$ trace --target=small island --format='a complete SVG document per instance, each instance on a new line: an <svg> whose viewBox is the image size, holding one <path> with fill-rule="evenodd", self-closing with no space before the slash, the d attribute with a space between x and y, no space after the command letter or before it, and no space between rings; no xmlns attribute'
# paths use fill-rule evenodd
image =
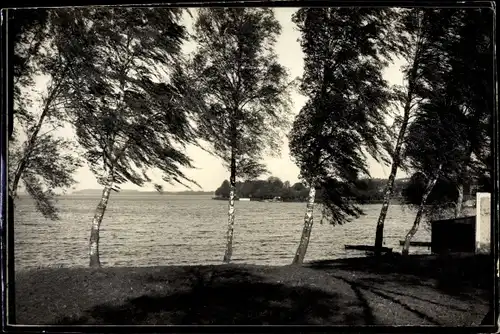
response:
<svg viewBox="0 0 500 334"><path fill-rule="evenodd" d="M279 202L306 202L309 194L309 188L300 182L291 185L289 181L283 182L279 177L271 176L266 180L250 180L242 182L236 182L236 190L235 199L246 201ZM360 178L355 187L357 197L350 199L354 202L362 204L379 204L383 202L383 194L386 183L386 179L372 178ZM401 178L395 180L394 187L394 194L391 202L397 204L402 202L402 194L404 189L408 184L410 178ZM219 188L215 189L215 195L214 200L229 200L230 184L228 180L224 180ZM322 203L322 189L317 189L316 203Z"/></svg>

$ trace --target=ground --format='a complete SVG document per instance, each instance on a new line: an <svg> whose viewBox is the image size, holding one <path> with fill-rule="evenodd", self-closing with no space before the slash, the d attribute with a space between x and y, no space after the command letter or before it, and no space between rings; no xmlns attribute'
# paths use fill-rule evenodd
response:
<svg viewBox="0 0 500 334"><path fill-rule="evenodd" d="M242 265L147 267L125 268L67 268L30 270L16 273L16 318L18 324L149 324L238 324L381 325L424 325L475 326L481 324L489 310L492 270L493 266L487 258L459 257L410 256L407 260L397 256L388 256L378 261L371 257L316 262L298 266L283 266L279 267Z"/></svg>

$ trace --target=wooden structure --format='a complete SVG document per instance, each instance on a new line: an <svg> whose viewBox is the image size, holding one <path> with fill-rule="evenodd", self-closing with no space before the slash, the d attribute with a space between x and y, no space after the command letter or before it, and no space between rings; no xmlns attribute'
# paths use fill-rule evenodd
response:
<svg viewBox="0 0 500 334"><path fill-rule="evenodd" d="M431 252L434 253L456 252L473 253L475 252L475 240L476 218L475 216L469 216L469 217L432 221L431 224Z"/></svg>
<svg viewBox="0 0 500 334"><path fill-rule="evenodd" d="M410 246L425 247L431 248L432 243L431 242L417 241L410 241ZM403 246L405 242L404 240L400 240L399 242L400 246Z"/></svg>
<svg viewBox="0 0 500 334"><path fill-rule="evenodd" d="M375 246L367 245L345 245L345 249L348 250L352 250L371 251L375 251ZM382 252L385 253L392 253L392 248L384 247L382 247Z"/></svg>

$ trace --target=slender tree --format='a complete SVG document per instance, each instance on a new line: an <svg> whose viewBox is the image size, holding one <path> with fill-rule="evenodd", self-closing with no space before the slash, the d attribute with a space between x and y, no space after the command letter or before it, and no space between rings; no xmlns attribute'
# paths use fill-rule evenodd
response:
<svg viewBox="0 0 500 334"><path fill-rule="evenodd" d="M316 186L310 186L307 202L306 210L304 218L304 224L302 233L300 241L298 246L292 263L295 264L299 264L303 263L305 257L309 242L313 224L313 216L314 206L316 194Z"/></svg>
<svg viewBox="0 0 500 334"><path fill-rule="evenodd" d="M466 120L460 112L460 106L444 92L440 92L435 99L422 105L419 114L410 126L406 139L404 157L411 169L422 174L425 178L426 186L417 205L418 207L417 214L413 225L406 236L403 248L403 255L408 255L410 242L417 231L421 221L427 201L438 179L443 176L454 176L461 165L461 158L467 149L465 130L467 126Z"/></svg>
<svg viewBox="0 0 500 334"><path fill-rule="evenodd" d="M74 183L72 176L80 161L69 153L73 147L71 142L56 137L49 132L60 127L56 123L57 101L60 92L58 88L63 77L61 70L65 66L50 66L55 60L61 60L47 45L50 41L49 27L54 27L48 11L43 9L9 9L2 12L8 34L7 43L7 58L11 60L13 73L8 79L12 89L8 95L8 105L12 106L7 119L9 145L8 179L8 206L7 243L10 247L15 244L13 231L15 203L19 188L22 184L34 202L37 209L46 219L59 219L55 190L58 188L63 190ZM43 76L48 76L48 87L46 92L35 91L36 79ZM15 278L9 274L9 301L15 305ZM8 266L13 276L16 261L10 256ZM15 323L16 319L13 309L9 314L9 322ZM38 107L34 104L35 100L39 101Z"/></svg>
<svg viewBox="0 0 500 334"><path fill-rule="evenodd" d="M355 197L351 187L361 174L368 175L366 160L367 152L377 159L381 158L380 144L385 140L384 114L391 99L386 82L382 77L382 70L387 64L386 58L390 50L392 11L388 10L363 8L316 9L300 9L293 18L301 33L301 45L305 55L305 64L304 75L301 82L301 92L310 98L296 118L290 133L290 151L301 171L301 176L310 188L302 235L293 263L302 263L306 252L313 224L313 208L317 189L322 188L323 214L334 224L341 224L347 221L349 217L358 217L363 211L348 198Z"/></svg>
<svg viewBox="0 0 500 334"><path fill-rule="evenodd" d="M54 189L66 189L74 183L73 174L81 165L80 159L72 153L76 146L70 141L54 136L54 130L60 129L64 124L61 111L64 84L70 67L74 58L79 56L70 50L66 50L67 59L53 47L58 37L51 34L61 28L56 14L43 10L15 10L10 24L14 27L13 38L15 43L13 60L14 66L14 118L15 126L12 130L9 148L9 195L15 200L21 183L33 199L38 210L47 218L59 219ZM35 90L36 78L49 77L46 92ZM33 101L38 100L38 105Z"/></svg>
<svg viewBox="0 0 500 334"><path fill-rule="evenodd" d="M191 64L196 82L192 86L196 88L192 95L199 97L198 130L202 139L210 144L208 151L221 158L230 172L230 186L228 212L228 225L226 239L226 249L223 261L229 264L233 250L233 239L235 214L234 205L236 178L253 179L267 171L260 161L267 147L270 154L278 154L282 130L289 125L288 116L290 109L289 92L290 84L287 80L287 70L278 63L276 54L273 49L281 28L274 16L273 10L268 8L200 8L194 28L194 37L197 47Z"/></svg>
<svg viewBox="0 0 500 334"><path fill-rule="evenodd" d="M99 231L112 189L117 192L120 184L128 181L139 186L152 181L147 172L155 167L164 173L164 181L181 183L185 181L194 182L184 175L180 167L191 167L190 159L182 152L182 147L196 139L188 120L188 115L183 105L183 92L178 89L176 78L182 69L175 61L181 54L181 45L186 37L185 28L178 23L181 11L176 9L158 8L114 8L98 9L80 9L81 20L85 23L78 28L82 48L92 50L85 62L81 62L71 76L71 80L67 86L67 109L74 125L79 143L85 151L84 158L104 189L93 219L89 242L90 267L101 266L99 255Z"/></svg>
<svg viewBox="0 0 500 334"><path fill-rule="evenodd" d="M389 144L386 148L392 159L391 169L384 192L384 198L379 217L377 221L375 243L375 254L380 256L383 243L383 233L385 220L394 188L394 183L398 169L403 167L401 154L403 150L408 127L414 117L418 114L419 106L426 98L419 93L425 86L424 73L441 73L448 63L439 43L444 38L451 38L450 29L453 19L448 10L416 8L398 10L399 17L395 22L395 28L399 33L394 45L395 54L407 62L403 67L404 77L407 84L403 87L395 86L395 92L396 100L402 109L402 116L397 115L393 124L396 140L394 145Z"/></svg>
<svg viewBox="0 0 500 334"><path fill-rule="evenodd" d="M442 164L440 164L437 169L432 176L428 181L424 192L422 196L412 228L408 232L405 237L402 251L402 255L408 255L409 251L410 243L417 231L423 216L426 203L427 203L427 199L432 191L436 183L439 178L442 166Z"/></svg>
<svg viewBox="0 0 500 334"><path fill-rule="evenodd" d="M492 166L490 159L492 153L490 149L492 130L491 114L493 99L493 83L492 78L493 59L491 39L492 35L492 11L487 9L457 9L453 10L440 11L439 15L449 18L434 21L442 23L448 21L446 34L441 34L434 45L436 51L433 55L441 55L440 58L427 57L423 59L422 84L417 93L426 100L426 107L420 111L429 114L428 106L441 101L443 95L455 104L455 108L441 108L452 114L447 114L448 121L447 128L458 128L461 135L454 145L453 168L447 163L434 189L429 195L424 212L428 219L437 216L444 219L449 217L450 203L454 206L452 215L456 217L461 216L465 184L475 188L485 186L491 190L488 180ZM415 178L405 191L405 200L410 204L418 207L425 192L425 179ZM443 160L443 152L437 151L431 152L427 151L427 155L437 160ZM454 137L447 134L441 141L450 140ZM415 145L410 140L408 145ZM416 137L415 142L421 142ZM418 171L415 176L421 175Z"/></svg>
<svg viewBox="0 0 500 334"><path fill-rule="evenodd" d="M436 20L441 25L445 24L447 28L443 33L436 32L433 47L436 51L432 55L422 59L422 83L417 94L428 101L433 101L442 97L435 93L445 91L447 96L459 106L455 111L459 114L453 117L456 121L460 118L466 125L463 130L465 134L460 144L464 146L463 155L455 157L457 163L456 170L447 172L446 178L456 189L456 193L453 199L454 203L454 217L461 216L464 196L464 186L477 184L484 173L485 165L490 150L492 130L491 115L493 99L493 51L491 42L493 27L492 20L493 14L491 10L485 9L464 9L440 10L435 13L441 17ZM433 203L433 208L438 203ZM437 59L435 55L441 55Z"/></svg>

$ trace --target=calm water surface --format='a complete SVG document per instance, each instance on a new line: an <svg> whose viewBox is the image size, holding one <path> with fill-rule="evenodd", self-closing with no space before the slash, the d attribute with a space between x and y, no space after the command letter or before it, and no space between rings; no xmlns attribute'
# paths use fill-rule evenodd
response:
<svg viewBox="0 0 500 334"><path fill-rule="evenodd" d="M138 266L204 264L220 264L224 255L227 218L227 201L211 200L209 196L169 195L112 195L101 227L100 240L101 263L105 266ZM88 251L87 246L91 221L99 198L92 196L66 196L59 199L61 221L46 220L37 213L30 199L22 198L16 203L15 220L15 254L16 270L37 267L61 267L88 266ZM233 263L285 265L292 261L301 233L306 203L295 203L235 202L236 214L234 238ZM364 253L344 250L344 244L373 244L376 224L381 205L363 205L364 216L344 225L338 226L319 224L319 212L316 217L305 261L358 256ZM385 224L385 245L400 252L399 240L403 239L413 222L415 211L396 205L391 205ZM414 240L430 241L430 233L421 227ZM428 248L412 248L413 252L426 253Z"/></svg>

